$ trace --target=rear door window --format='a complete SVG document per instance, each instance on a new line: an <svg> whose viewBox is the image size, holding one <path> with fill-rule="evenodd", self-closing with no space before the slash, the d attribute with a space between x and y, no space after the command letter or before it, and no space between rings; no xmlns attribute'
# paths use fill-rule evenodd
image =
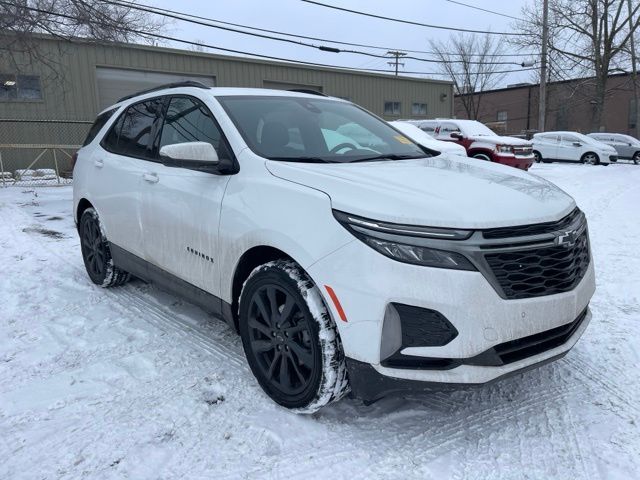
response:
<svg viewBox="0 0 640 480"><path fill-rule="evenodd" d="M154 159L153 140L157 134L163 106L163 96L129 106L116 122L103 141L103 146L111 152L127 156L145 159Z"/></svg>

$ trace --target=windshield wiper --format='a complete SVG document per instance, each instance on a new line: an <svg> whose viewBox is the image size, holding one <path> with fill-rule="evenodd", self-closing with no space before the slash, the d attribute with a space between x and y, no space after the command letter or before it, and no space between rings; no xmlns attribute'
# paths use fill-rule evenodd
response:
<svg viewBox="0 0 640 480"><path fill-rule="evenodd" d="M404 154L380 154L380 155L353 160L347 163L353 163L370 161L383 160L402 160L411 159L428 158L428 155L420 156Z"/></svg>
<svg viewBox="0 0 640 480"><path fill-rule="evenodd" d="M281 161L286 161L306 163L334 163L336 162L319 157L307 157L304 156L300 157L268 157L268 160Z"/></svg>

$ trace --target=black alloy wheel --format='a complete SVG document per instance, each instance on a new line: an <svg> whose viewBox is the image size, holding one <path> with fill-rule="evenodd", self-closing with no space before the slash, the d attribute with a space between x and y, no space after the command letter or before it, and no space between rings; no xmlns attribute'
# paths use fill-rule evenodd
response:
<svg viewBox="0 0 640 480"><path fill-rule="evenodd" d="M97 212L92 208L88 208L82 213L79 224L79 231L81 247L81 251L86 270L92 282L103 287L110 287L122 285L128 281L130 277L129 273L115 266L111 254L108 242L103 233L99 218Z"/></svg>
<svg viewBox="0 0 640 480"><path fill-rule="evenodd" d="M254 362L260 372L259 378L269 383L270 390L281 398L295 399L303 397L319 375L319 352L315 341L311 323L296 293L282 285L267 283L253 290L248 309L248 336L250 352Z"/></svg>
<svg viewBox="0 0 640 480"><path fill-rule="evenodd" d="M97 284L102 284L106 276L110 254L103 238L99 222L97 216L85 211L82 217L80 229L81 241L81 249L86 269L92 281Z"/></svg>

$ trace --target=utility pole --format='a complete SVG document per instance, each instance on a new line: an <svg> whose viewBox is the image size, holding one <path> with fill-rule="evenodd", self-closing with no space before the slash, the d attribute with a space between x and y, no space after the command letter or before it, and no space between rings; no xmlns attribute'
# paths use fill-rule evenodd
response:
<svg viewBox="0 0 640 480"><path fill-rule="evenodd" d="M546 109L546 97L547 75L547 66L548 60L547 56L548 42L548 15L549 9L548 0L543 0L543 14L542 37L541 65L540 72L539 99L539 108L538 131L543 132L545 131Z"/></svg>
<svg viewBox="0 0 640 480"><path fill-rule="evenodd" d="M630 45L632 65L632 83L635 112L635 136L636 138L640 137L640 106L638 100L639 100L637 80L637 68L634 35L630 35ZM634 24L633 26L632 11L633 13L632 5L632 1L628 0L629 24L630 30L633 31Z"/></svg>
<svg viewBox="0 0 640 480"><path fill-rule="evenodd" d="M388 51L387 54L392 56L396 59L393 61L387 62L390 66L394 66L395 68L395 76L398 76L398 69L399 65L405 66L404 62L400 62L399 59L407 55L407 53L399 51L395 50L397 51Z"/></svg>

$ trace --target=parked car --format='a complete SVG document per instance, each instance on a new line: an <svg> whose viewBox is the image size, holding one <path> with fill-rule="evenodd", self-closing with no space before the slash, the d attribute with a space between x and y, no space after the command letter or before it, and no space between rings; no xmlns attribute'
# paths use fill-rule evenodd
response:
<svg viewBox="0 0 640 480"><path fill-rule="evenodd" d="M631 136L623 134L599 133L592 133L587 135L598 141L606 144L612 147L616 150L619 159L632 160L636 164L640 163L640 141L637 139Z"/></svg>
<svg viewBox="0 0 640 480"><path fill-rule="evenodd" d="M612 162L616 162L618 157L616 150L612 147L583 134L575 132L568 132L561 131L557 132L536 133L533 138L533 150L537 162L568 161L586 163L597 165L608 165Z"/></svg>
<svg viewBox="0 0 640 480"><path fill-rule="evenodd" d="M534 162L531 142L517 138L500 136L478 121L470 120L443 119L415 121L415 124L424 131L432 135L437 140L453 142L463 146L466 150L468 156L482 160L504 164L524 170L528 170Z"/></svg>
<svg viewBox="0 0 640 480"><path fill-rule="evenodd" d="M460 145L452 142L446 142L435 139L415 125L405 121L391 121L390 124L409 138L415 142L429 149L439 152L451 154L460 156L467 157L466 149Z"/></svg>
<svg viewBox="0 0 640 480"><path fill-rule="evenodd" d="M371 402L390 392L443 385L485 383L562 357L573 347L590 323L589 302L596 288L586 219L571 197L546 180L518 170L462 157L433 156L387 123L348 101L316 95L264 89L210 88L190 81L131 95L101 113L79 153L74 172L74 211L84 263L91 282L106 288L122 285L133 275L182 296L221 318L240 334L247 361L261 388L277 403L300 412L312 412L352 391L355 396ZM378 142L365 147L347 131L366 132ZM329 147L330 131L350 138Z"/></svg>

